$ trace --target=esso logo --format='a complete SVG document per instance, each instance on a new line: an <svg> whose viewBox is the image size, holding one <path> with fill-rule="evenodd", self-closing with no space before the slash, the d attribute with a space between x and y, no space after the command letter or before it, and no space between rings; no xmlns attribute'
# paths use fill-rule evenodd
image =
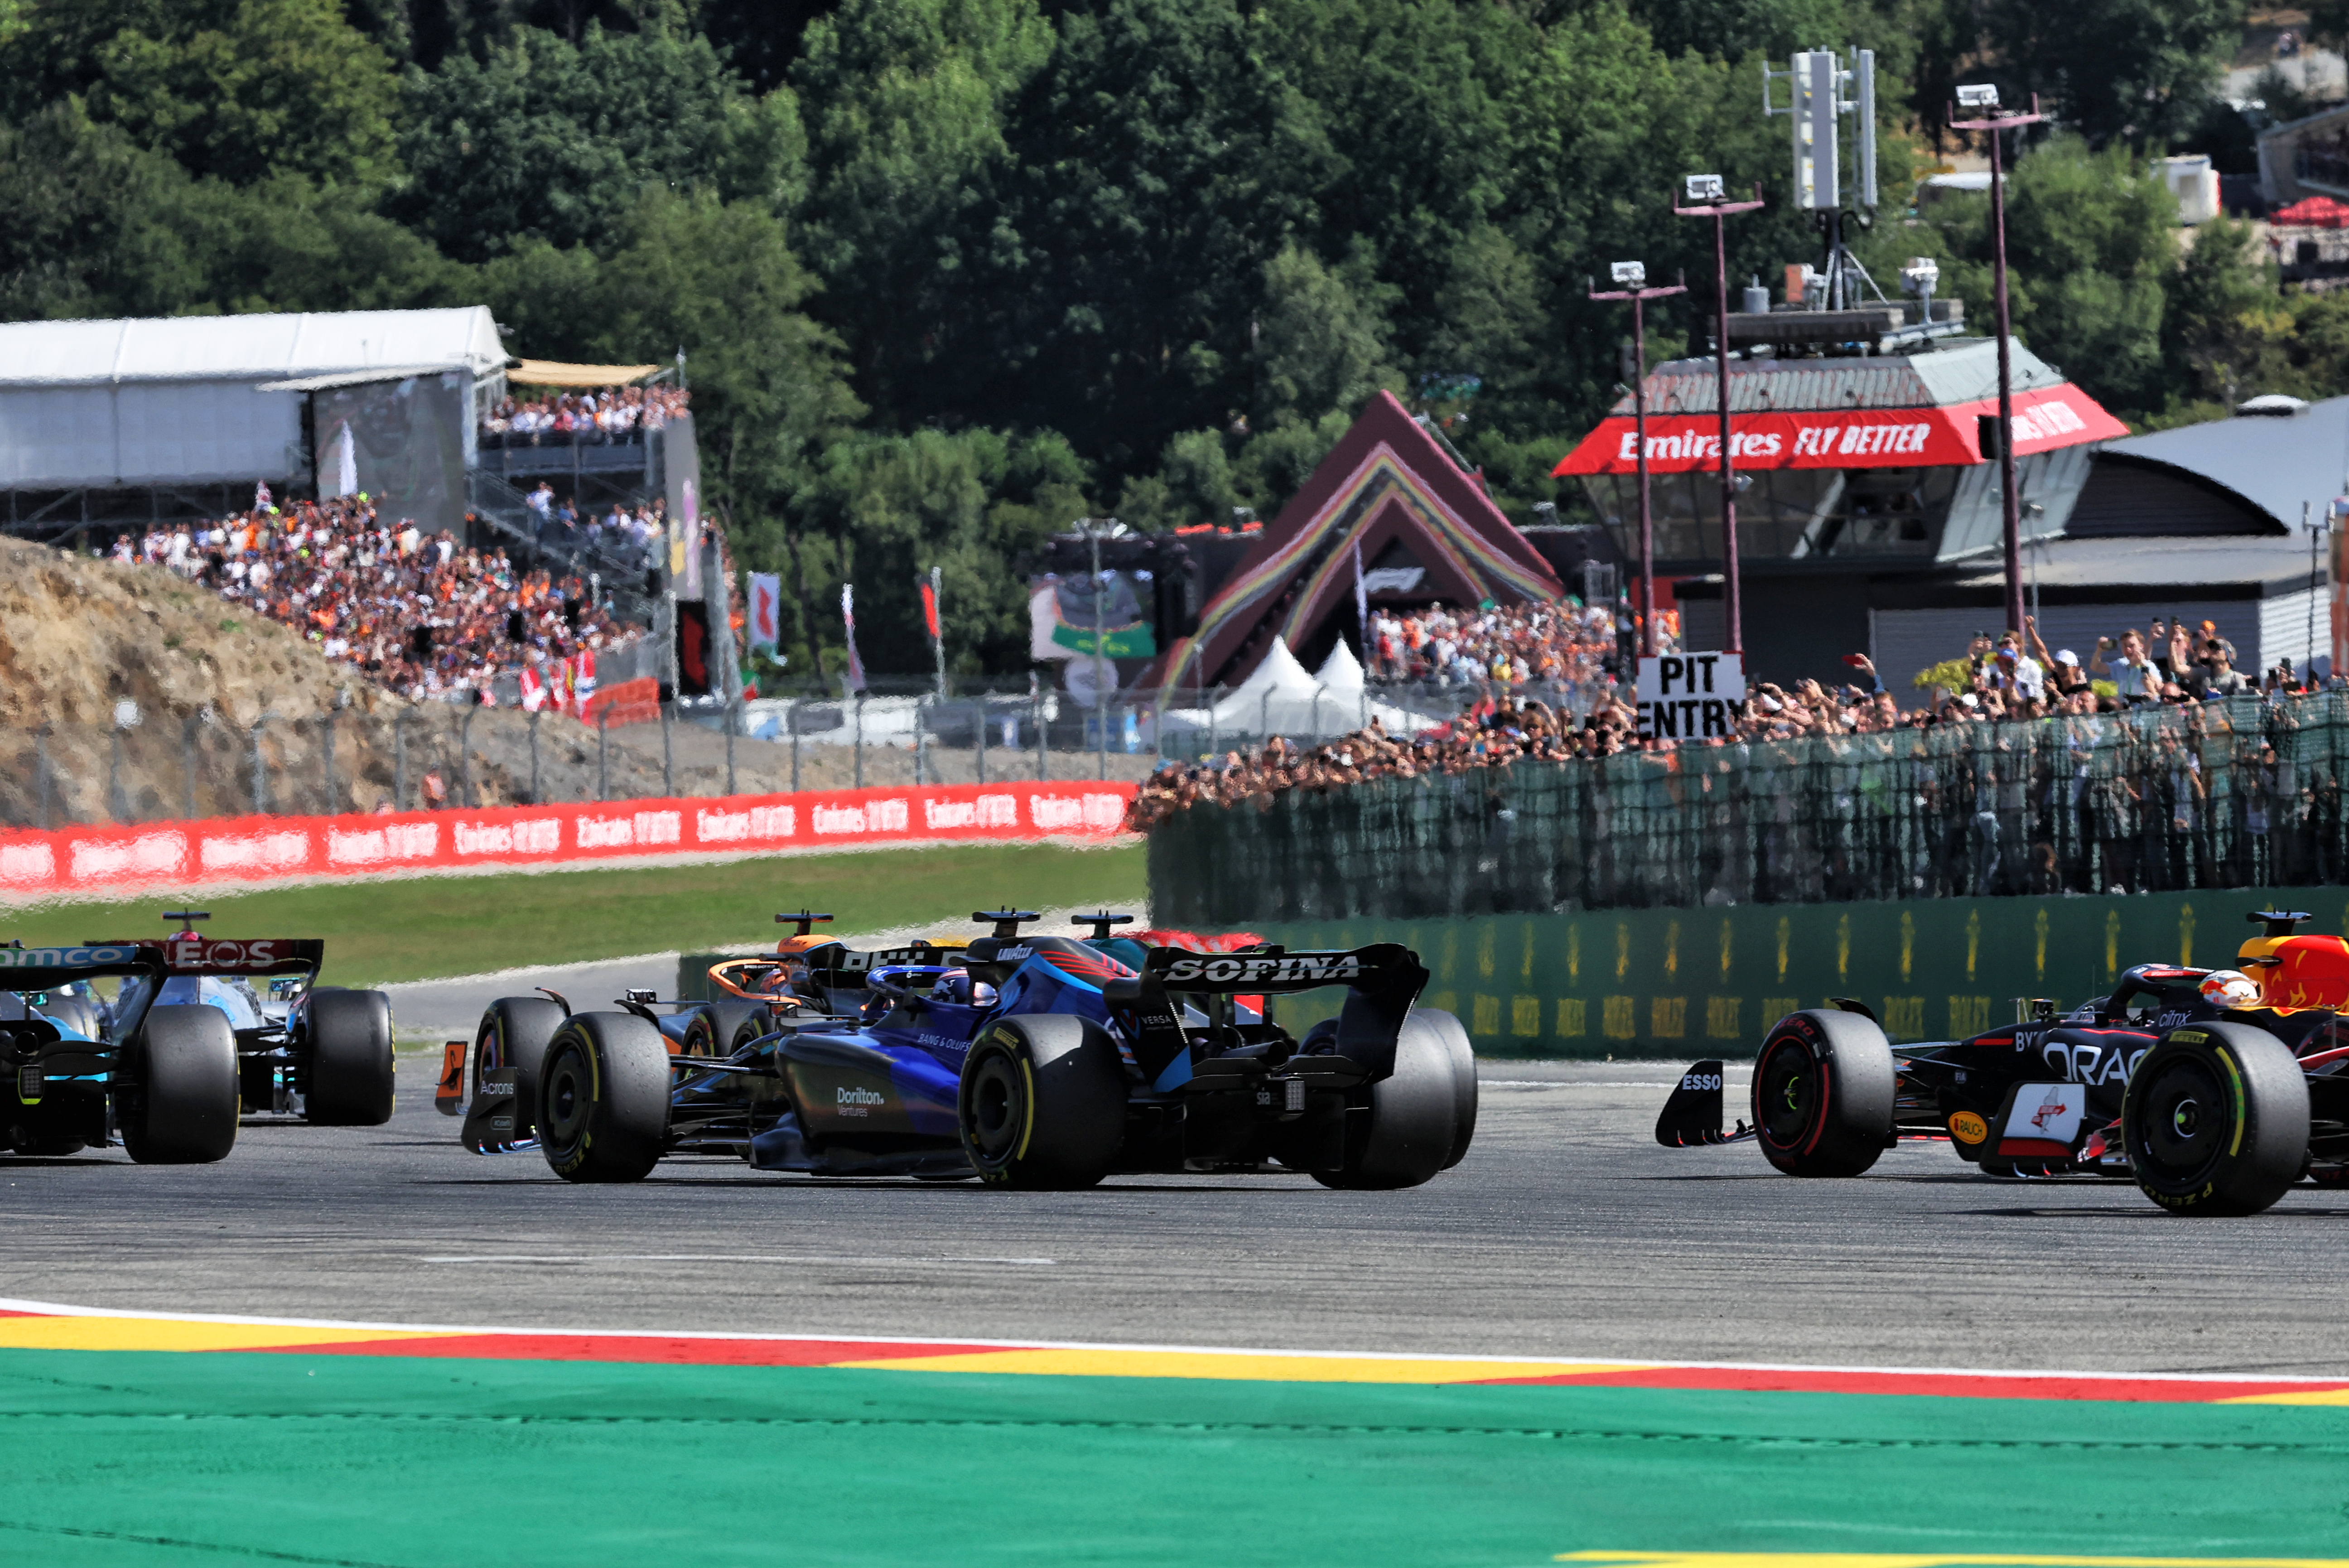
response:
<svg viewBox="0 0 2349 1568"><path fill-rule="evenodd" d="M1682 1090L1695 1092L1719 1091L1723 1087L1723 1075L1716 1074L1705 1074L1691 1073L1683 1075L1681 1084Z"/></svg>

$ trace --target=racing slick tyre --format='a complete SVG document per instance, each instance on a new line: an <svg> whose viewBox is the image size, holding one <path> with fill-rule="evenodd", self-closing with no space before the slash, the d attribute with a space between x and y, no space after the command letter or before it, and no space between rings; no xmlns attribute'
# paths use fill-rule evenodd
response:
<svg viewBox="0 0 2349 1568"><path fill-rule="evenodd" d="M379 1126L390 1120L395 1104L395 1064L392 1014L388 996L380 991L313 990L305 1003L309 1059L305 1106L307 1121L316 1126Z"/></svg>
<svg viewBox="0 0 2349 1568"><path fill-rule="evenodd" d="M1367 1116L1349 1107L1343 1166L1336 1171L1316 1170L1313 1178L1327 1188L1382 1190L1422 1185L1455 1161L1473 1132L1475 1107L1472 1056L1466 1109L1463 1110L1457 1034L1464 1034L1455 1017L1434 1010L1413 1009L1398 1034L1392 1074L1369 1085Z"/></svg>
<svg viewBox="0 0 2349 1568"><path fill-rule="evenodd" d="M669 1104L670 1058L666 1039L655 1024L630 1013L587 1012L573 1014L553 1035L539 1075L536 1127L547 1162L559 1176L574 1182L629 1182L645 1179L664 1152Z"/></svg>
<svg viewBox="0 0 2349 1568"><path fill-rule="evenodd" d="M2122 1116L2124 1147L2138 1186L2150 1199L2176 1214L2238 1216L2270 1208L2297 1181L2306 1163L2310 1132L2310 1101L2303 1070L2286 1046L2272 1035L2245 1024L2211 1022L2173 1031L2147 1052L2127 1082Z"/></svg>
<svg viewBox="0 0 2349 1568"><path fill-rule="evenodd" d="M1770 1031L1757 1056L1752 1087L1754 1121L1764 1155L1780 1172L1801 1177L1854 1177L1872 1168L1893 1136L1896 1073L1890 1047L1879 1025L1863 1015L1836 1011L1808 1011L1789 1015Z"/></svg>
<svg viewBox="0 0 2349 1568"><path fill-rule="evenodd" d="M226 1015L208 1004L154 1006L124 1053L115 1109L124 1146L132 1161L144 1164L206 1163L224 1158L233 1147L240 1116L240 1085L234 1035Z"/></svg>
<svg viewBox="0 0 2349 1568"><path fill-rule="evenodd" d="M473 1053L471 1094L480 1096L485 1071L511 1067L514 1070L513 1127L511 1136L517 1142L533 1137L540 1073L549 1043L567 1016L562 1005L546 997L518 997L499 998L485 1010L478 1028Z"/></svg>
<svg viewBox="0 0 2349 1568"><path fill-rule="evenodd" d="M1035 1014L1009 1017L988 1027L965 1057L958 1096L958 1125L964 1147L980 1179L990 1185L1027 1189L1072 1189L1094 1187L1112 1168L1123 1145L1128 1093L1125 1075L1115 1043L1096 1023L1072 1015Z"/></svg>
<svg viewBox="0 0 2349 1568"><path fill-rule="evenodd" d="M760 1003L726 1000L709 1004L698 1011L687 1026L681 1048L682 1054L724 1057L767 1032L767 1009Z"/></svg>
<svg viewBox="0 0 2349 1568"><path fill-rule="evenodd" d="M1460 1163L1474 1138L1478 1107L1478 1090L1475 1055L1466 1030L1454 1014L1435 1010L1414 1008L1409 1016L1413 1020L1425 1020L1442 1038L1454 1070L1454 1145L1442 1168L1447 1169Z"/></svg>

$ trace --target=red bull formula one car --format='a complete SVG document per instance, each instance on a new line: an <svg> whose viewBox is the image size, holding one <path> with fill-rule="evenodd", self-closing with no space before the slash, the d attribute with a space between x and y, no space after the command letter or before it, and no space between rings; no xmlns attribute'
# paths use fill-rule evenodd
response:
<svg viewBox="0 0 2349 1568"><path fill-rule="evenodd" d="M684 1050L684 1028L634 995L616 1012L569 1012L543 1040L496 1002L482 1029L499 1041L468 1111L466 1142L486 1152L535 1139L552 1168L570 1180L639 1180L669 1154L742 1158L760 1168L831 1175L970 1178L1009 1187L1078 1188L1122 1172L1293 1170L1336 1188L1398 1188L1423 1183L1462 1158L1473 1137L1477 1088L1466 1033L1452 1015L1414 1006L1427 971L1401 946L1294 954L1271 945L1226 955L1146 946L1131 965L1085 940L1019 932L1032 914L994 911L995 933L954 950L929 944L869 954L830 942L803 949L763 1033L725 1053ZM1340 1014L1295 1035L1233 1001L1237 994L1281 995L1332 985L1348 991ZM1106 945L1115 916L1089 921Z"/></svg>
<svg viewBox="0 0 2349 1568"><path fill-rule="evenodd" d="M1674 1147L1754 1141L1774 1167L1794 1176L1856 1177L1904 1136L1947 1139L1960 1157L1995 1175L2098 1174L2133 1179L2147 1195L2174 1213L2242 1215L2270 1208L2295 1183L2349 1184L2349 940L2296 932L2306 913L2259 911L2261 933L2242 945L2236 971L2146 963L2126 971L2114 992L2064 1013L2047 1001L2019 1002L2016 1023L1964 1040L1894 1048L1865 1006L1847 999L1779 1021L1759 1049L1752 1085L1752 1122L1723 1131L1722 1062L1693 1063L1665 1106L1655 1134Z"/></svg>

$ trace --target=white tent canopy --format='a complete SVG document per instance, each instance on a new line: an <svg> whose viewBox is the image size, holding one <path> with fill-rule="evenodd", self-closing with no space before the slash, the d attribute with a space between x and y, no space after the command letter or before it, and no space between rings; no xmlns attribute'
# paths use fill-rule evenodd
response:
<svg viewBox="0 0 2349 1568"><path fill-rule="evenodd" d="M1167 711L1161 721L1164 731L1185 730L1235 737L1278 735L1307 741L1330 738L1357 730L1374 718L1392 733L1410 733L1426 726L1427 720L1368 696L1361 666L1341 638L1318 674L1307 672L1282 638L1276 638L1272 648L1246 681L1211 707Z"/></svg>

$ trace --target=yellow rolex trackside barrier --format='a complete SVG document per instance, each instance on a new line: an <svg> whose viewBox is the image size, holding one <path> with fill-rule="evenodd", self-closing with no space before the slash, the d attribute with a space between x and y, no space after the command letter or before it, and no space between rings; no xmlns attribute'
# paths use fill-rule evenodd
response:
<svg viewBox="0 0 2349 1568"><path fill-rule="evenodd" d="M1750 1052L1779 1016L1837 996L1857 998L1877 1013L1896 1043L1962 1036L2012 1019L2015 996L2052 997L2067 1006L2108 992L2125 968L2146 961L2225 967L2254 929L2244 916L2265 908L2312 911L2310 929L2349 934L2349 888L2220 890L2116 897L2023 898L1619 910L1573 914L1257 924L1248 928L1293 949L1400 941L1416 950L1433 975L1422 1003L1457 1013L1480 1054L1505 1056L1697 1056ZM1278 1002L1282 1022L1308 1023L1333 1007L1336 1000L1309 995Z"/></svg>

